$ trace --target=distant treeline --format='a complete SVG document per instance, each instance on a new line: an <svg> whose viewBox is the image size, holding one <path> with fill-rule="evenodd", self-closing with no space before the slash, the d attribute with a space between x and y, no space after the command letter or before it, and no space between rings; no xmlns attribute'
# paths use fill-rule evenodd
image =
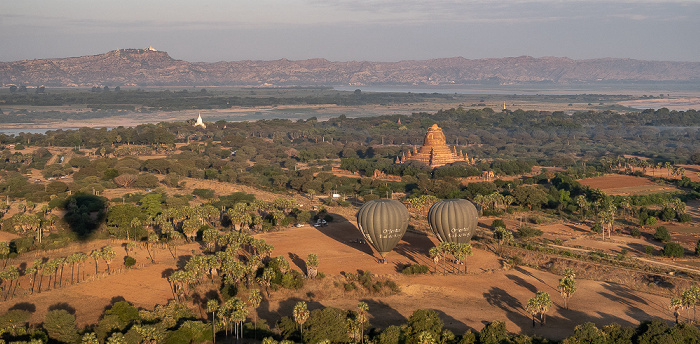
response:
<svg viewBox="0 0 700 344"><path fill-rule="evenodd" d="M218 94L214 94L203 88L198 91L191 92L186 89L181 91L172 91L168 90L160 91L124 90L105 91L97 87L94 92L63 92L34 94L30 93L19 93L0 95L0 102L9 105L52 106L77 105L82 105L96 109L115 109L115 105L126 105L130 109L136 107L142 107L168 111L191 109L222 109L234 107L247 107L285 105L305 105L328 104L345 106L352 105L406 103L438 99L452 99L453 95L434 93L364 93L359 90L354 92L340 91L331 92L326 90L320 94L316 94L303 90L299 92L290 91L288 96L282 95L268 96L269 90L263 90L262 95L257 95L255 90L248 91L249 96Z"/></svg>
<svg viewBox="0 0 700 344"><path fill-rule="evenodd" d="M386 163L391 164L396 156L422 144L427 128L436 123L444 130L448 145L457 147L478 160L519 159L536 162L542 165L570 166L582 161L608 156L616 156L629 154L647 157L659 162L669 161L673 163L700 162L700 123L700 111L671 111L666 108L625 113L588 111L575 113L514 110L494 111L489 108L468 110L458 108L430 113L417 113L410 116L396 115L348 119L344 115L321 122L314 118L294 121L283 119L236 122L219 121L209 124L206 129L192 126L193 121L141 125L131 128L120 127L113 130L82 128L78 130L50 131L45 135L24 133L17 136L0 135L0 144L19 143L47 146L81 146L89 148L122 144L162 144L208 140L245 143L253 137L271 139L262 143L272 150L295 148L296 155L302 161L336 158L351 158L371 147L385 147L385 154L374 158L387 159ZM32 116L31 112L24 114L0 114L0 123L24 116Z"/></svg>

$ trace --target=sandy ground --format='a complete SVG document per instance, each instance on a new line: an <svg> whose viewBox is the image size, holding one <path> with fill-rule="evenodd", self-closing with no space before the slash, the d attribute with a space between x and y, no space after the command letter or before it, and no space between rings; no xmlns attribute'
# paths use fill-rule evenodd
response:
<svg viewBox="0 0 700 344"><path fill-rule="evenodd" d="M681 97L677 98L644 99L617 102L619 104L627 107L631 107L637 109L650 109L648 108L658 109L664 107L670 110L684 111L690 109L700 109L700 98L696 97Z"/></svg>
<svg viewBox="0 0 700 344"><path fill-rule="evenodd" d="M317 253L320 263L319 270L329 275L324 280L312 282L299 292L280 291L264 302L257 312L272 323L281 316L290 315L293 306L299 299L308 301L311 309L327 306L353 309L359 300L369 303L373 326L383 327L404 322L416 308L429 308L437 310L447 327L459 334L468 329L480 330L487 321L498 320L506 321L510 331L560 338L570 335L577 324L592 320L599 325L615 322L634 327L640 321L655 318L672 319L666 307L667 298L635 292L623 286L580 279L578 291L570 302L571 310L562 309L563 302L555 289L559 276L526 268L503 270L498 257L487 248L474 250L474 255L467 259L467 275L444 274L417 276L404 276L396 272L403 264L420 263L434 267L426 252L436 243L433 237L418 233L408 233L393 252L389 253L387 265L379 263L377 254L368 245L351 242L361 237L353 219L347 220L349 208L334 208L336 221L326 227L316 228L310 226L257 235L275 247L273 256L286 256L292 267L303 272L305 268L303 261L308 253ZM139 307L150 308L174 297L165 276L189 255L201 251L197 243L178 248L177 260L164 249L156 250L157 265L146 261L147 252L142 247L135 255L141 266L127 271L121 269L106 275L104 262L99 262L100 273L96 274L93 260L85 266L86 282L70 285L70 268L65 269L63 279L64 287L48 290L48 281L44 279L43 292L29 295L27 291L29 281L23 277L16 298L0 303L0 310L19 308L35 310L31 321L40 322L50 308L74 308L79 324L84 325L95 322L108 305L124 298ZM344 280L343 273L369 270L381 277L395 279L402 291L399 295L375 296L360 292L346 292L340 287L334 287L331 281ZM537 290L548 291L556 304L550 312L547 326L532 328L529 316L523 307ZM112 266L113 271L126 253L118 242L98 242L40 254L47 257L65 256L74 251L86 252L101 245L111 244L119 254ZM30 254L9 262L21 266L35 257ZM491 224L488 218L484 224Z"/></svg>
<svg viewBox="0 0 700 344"><path fill-rule="evenodd" d="M611 174L600 177L587 178L579 180L580 184L599 189L611 195L635 195L656 193L663 192L671 192L677 190L677 188L671 185L663 185L657 184L645 178L627 175Z"/></svg>

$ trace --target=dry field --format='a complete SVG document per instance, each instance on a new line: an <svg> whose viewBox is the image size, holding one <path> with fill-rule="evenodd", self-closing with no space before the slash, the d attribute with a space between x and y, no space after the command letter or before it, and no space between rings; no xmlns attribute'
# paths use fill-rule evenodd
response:
<svg viewBox="0 0 700 344"><path fill-rule="evenodd" d="M624 196L649 194L667 192L673 192L678 189L673 186L663 185L657 184L645 178L626 175L611 174L600 177L587 178L579 180L580 184L599 189L610 195L622 195Z"/></svg>
<svg viewBox="0 0 700 344"><path fill-rule="evenodd" d="M273 323L282 316L289 315L297 300L306 300L312 309L329 306L353 309L359 300L369 303L373 326L383 327L404 322L416 308L431 308L437 310L447 327L459 334L467 329L480 330L488 320L505 320L509 330L559 339L571 335L575 325L588 321L601 325L615 322L628 326L636 326L639 321L660 318L670 321L672 317L667 309L668 297L636 292L621 285L580 279L578 291L570 302L571 310L563 309L556 287L559 276L528 268L502 269L500 259L488 248L474 249L474 255L467 259L467 275L441 274L410 277L396 272L404 264L420 263L433 266L427 255L428 249L436 244L435 237L409 232L389 256L387 265L379 263L377 254L368 245L352 242L361 237L353 217L354 208L331 208L336 220L327 227L317 228L309 226L256 235L276 247L272 255L288 257L293 268L304 271L303 259L311 252L318 254L320 263L319 270L329 275L324 279L310 282L300 291L278 291L258 309L259 315ZM150 308L174 297L165 276L189 255L201 252L200 244L192 243L179 248L175 259L166 249L156 249L156 263L148 262L145 248L140 248L136 254L139 264L136 269L115 271L111 275L103 272L106 266L100 261L98 275L93 264L86 264L87 280L70 286L70 269L63 276L65 286L32 295L27 295L28 280L22 279L17 298L0 303L0 312L16 306L36 310L31 321L40 322L49 308L61 307L74 309L79 323L83 325L96 322L106 306L116 300L126 299L139 307ZM346 292L332 283L344 280L343 274L369 270L381 277L394 279L402 289L399 295L375 296L359 291ZM528 300L538 290L549 292L556 304L549 314L548 326L532 328L530 318L524 308ZM109 244L116 248L119 255L112 267L114 271L125 254L120 241L104 241L70 247L58 251L39 253L39 257L65 256L74 251L88 252L92 249ZM35 258L32 253L9 263L22 266ZM484 219L480 226L490 225L492 219Z"/></svg>

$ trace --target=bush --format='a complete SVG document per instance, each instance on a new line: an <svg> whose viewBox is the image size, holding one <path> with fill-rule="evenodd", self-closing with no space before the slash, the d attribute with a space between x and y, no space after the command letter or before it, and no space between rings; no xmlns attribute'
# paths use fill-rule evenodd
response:
<svg viewBox="0 0 700 344"><path fill-rule="evenodd" d="M506 226L503 220L501 219L496 219L492 221L491 227L495 230L495 228L499 227L506 228Z"/></svg>
<svg viewBox="0 0 700 344"><path fill-rule="evenodd" d="M661 252L662 255L668 257L677 257L679 258L684 256L684 250L682 246L678 243L667 243Z"/></svg>
<svg viewBox="0 0 700 344"><path fill-rule="evenodd" d="M367 194L369 195L365 195L362 197L364 202L368 202L372 200L375 200L381 198L378 195L374 194Z"/></svg>
<svg viewBox="0 0 700 344"><path fill-rule="evenodd" d="M678 217L678 221L682 223L686 223L691 221L692 219L691 215L687 214L679 214Z"/></svg>
<svg viewBox="0 0 700 344"><path fill-rule="evenodd" d="M205 199L209 199L214 198L216 192L212 189L198 189L200 188L192 190L192 194L194 195Z"/></svg>
<svg viewBox="0 0 700 344"><path fill-rule="evenodd" d="M126 268L130 268L136 264L136 259L130 256L126 256L124 259L124 264Z"/></svg>
<svg viewBox="0 0 700 344"><path fill-rule="evenodd" d="M282 276L281 283L282 287L289 289L293 289L297 290L303 287L304 283L303 277L300 272L294 270L286 273Z"/></svg>
<svg viewBox="0 0 700 344"><path fill-rule="evenodd" d="M602 227L601 223L597 222L596 222L592 228L590 229L596 233L602 233L603 230Z"/></svg>
<svg viewBox="0 0 700 344"><path fill-rule="evenodd" d="M543 233L542 231L533 227L529 226L523 226L517 229L517 231L520 238L528 238L537 236L541 236Z"/></svg>
<svg viewBox="0 0 700 344"><path fill-rule="evenodd" d="M401 270L402 273L406 275L421 274L425 274L429 272L429 267L426 265L417 264L413 264L405 267Z"/></svg>
<svg viewBox="0 0 700 344"><path fill-rule="evenodd" d="M159 182L158 178L154 175L149 173L146 173L139 175L136 180L133 184L134 187L139 188L155 188L159 186Z"/></svg>
<svg viewBox="0 0 700 344"><path fill-rule="evenodd" d="M651 246L648 245L644 247L644 250L646 254L651 255L653 254L654 248Z"/></svg>
<svg viewBox="0 0 700 344"><path fill-rule="evenodd" d="M630 229L630 235L635 238L639 238L641 235L641 231L637 228L634 228Z"/></svg>
<svg viewBox="0 0 700 344"><path fill-rule="evenodd" d="M653 236L654 239L664 242L667 242L671 240L670 234L669 233L667 229L663 226L659 226Z"/></svg>

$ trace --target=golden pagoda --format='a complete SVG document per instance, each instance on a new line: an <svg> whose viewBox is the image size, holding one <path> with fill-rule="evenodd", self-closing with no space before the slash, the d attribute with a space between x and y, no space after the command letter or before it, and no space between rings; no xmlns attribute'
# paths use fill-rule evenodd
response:
<svg viewBox="0 0 700 344"><path fill-rule="evenodd" d="M396 158L395 162L399 164L411 161L419 161L424 163L431 167L437 167L452 163L461 161L468 162L470 161L466 153L459 151L454 147L450 148L447 146L445 136L442 130L437 124L433 124L428 130L425 137L423 146L418 150L415 146L408 154L404 153Z"/></svg>

